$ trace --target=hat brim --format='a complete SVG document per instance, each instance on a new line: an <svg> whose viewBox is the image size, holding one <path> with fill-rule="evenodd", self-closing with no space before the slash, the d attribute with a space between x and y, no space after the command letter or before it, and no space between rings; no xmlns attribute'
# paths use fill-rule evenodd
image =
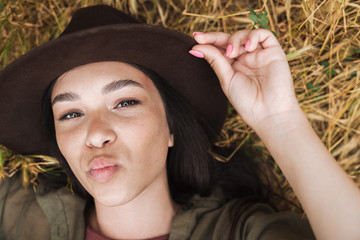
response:
<svg viewBox="0 0 360 240"><path fill-rule="evenodd" d="M204 59L198 59L192 56L188 52L196 42L188 36L179 32L155 26L139 24L116 24L84 30L60 37L32 50L9 65L0 74L0 107L1 111L0 126L0 143L17 152L25 154L38 154L51 155L51 144L42 132L41 115L42 98L45 90L52 81L65 72L75 67L94 62L107 61L118 61L139 64L152 70L162 77L175 89L184 96L199 114L209 125L206 130L211 135L216 134L222 127L226 113L227 100L221 89L218 79L210 66Z"/></svg>

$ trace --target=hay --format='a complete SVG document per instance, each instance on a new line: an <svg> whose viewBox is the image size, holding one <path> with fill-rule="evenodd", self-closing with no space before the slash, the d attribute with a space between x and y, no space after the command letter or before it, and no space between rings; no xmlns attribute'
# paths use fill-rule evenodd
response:
<svg viewBox="0 0 360 240"><path fill-rule="evenodd" d="M4 146L0 144L0 183L5 180L15 175L16 173L21 172L22 178L22 182L25 189L27 189L30 185L36 190L37 181L40 174L45 173L55 175L62 170L60 170L59 162L54 158L48 156L38 155L31 155L25 156L16 153L12 151Z"/></svg>
<svg viewBox="0 0 360 240"><path fill-rule="evenodd" d="M249 1L189 0L137 1L133 0L123 1L109 1L89 0L79 1L69 0L59 1L51 0L43 1L25 0L0 1L0 38L0 68L4 66L29 50L59 35L66 25L75 9L85 6L102 3L114 6L132 15L141 21L145 21L150 24L162 25L189 34L195 31L222 31L231 33L237 30L252 27L247 6L261 12L268 11L271 29L277 33L278 39L287 55L294 80L296 94L302 107L314 128L326 146L352 179L360 186L360 34L359 29L360 1L339 0L335 1L265 0L254 2ZM245 151L251 147L261 153L262 161L272 164L273 170L281 181L287 197L297 204L297 200L275 164L270 157L260 140L249 127L248 128L235 113L231 112L222 132L222 137L216 144L221 147L239 144L238 151ZM219 156L223 160L229 160L229 156Z"/></svg>

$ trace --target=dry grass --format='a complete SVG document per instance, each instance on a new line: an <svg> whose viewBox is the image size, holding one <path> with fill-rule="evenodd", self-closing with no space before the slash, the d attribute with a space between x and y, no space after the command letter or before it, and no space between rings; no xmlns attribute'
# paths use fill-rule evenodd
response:
<svg viewBox="0 0 360 240"><path fill-rule="evenodd" d="M124 1L86 0L82 1L66 0L62 1L50 0L44 1L24 0L0 1L0 68L36 46L58 36L68 22L74 10L80 7L102 3L114 6L133 15L140 20L178 30L190 35L194 31L218 31L233 32L239 29L251 28L247 6L250 6L257 11L269 11L270 26L278 35L278 39L287 55L294 80L296 93L301 105L319 136L343 168L360 187L360 43L359 19L360 15L360 1L336 0L308 1L292 0L258 0L257 2L228 0L204 0L200 1L190 0L136 1L132 0ZM280 180L284 179L270 158L258 137L234 114L230 114L223 131L222 138L216 145L225 147L234 144L239 144L239 151L254 148L260 150L263 160L270 163ZM293 202L297 201L286 181L282 181L286 194ZM224 160L229 156L223 156Z"/></svg>
<svg viewBox="0 0 360 240"><path fill-rule="evenodd" d="M27 189L31 185L35 189L37 181L39 174L46 173L56 174L57 171L60 171L59 162L54 158L47 156L39 155L35 155L25 156L16 153L8 149L4 146L0 144L0 183L5 179L14 176L16 173L21 172L22 180L24 188Z"/></svg>

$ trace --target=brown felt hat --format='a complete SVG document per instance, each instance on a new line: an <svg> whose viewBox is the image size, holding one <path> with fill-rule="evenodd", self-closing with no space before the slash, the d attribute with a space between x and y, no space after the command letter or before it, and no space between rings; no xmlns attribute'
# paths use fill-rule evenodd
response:
<svg viewBox="0 0 360 240"><path fill-rule="evenodd" d="M199 115L208 122L204 127L209 137L213 138L220 130L223 124L227 109L227 101L214 72L205 60L193 57L188 52L196 42L190 37L182 33L157 26L141 24L129 16L111 7L103 5L99 5L80 9L74 14L71 21L59 38L48 42L32 50L7 66L0 74L0 143L19 153L52 155L50 150L53 146L43 133L41 122L42 97L50 82L65 72L75 67L94 62L107 61L117 61L138 64L150 69L162 77L175 89L187 99Z"/></svg>

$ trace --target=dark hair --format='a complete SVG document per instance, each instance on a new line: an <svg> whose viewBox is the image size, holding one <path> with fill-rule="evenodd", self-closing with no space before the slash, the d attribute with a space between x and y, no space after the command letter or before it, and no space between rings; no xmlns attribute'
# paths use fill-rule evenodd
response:
<svg viewBox="0 0 360 240"><path fill-rule="evenodd" d="M149 77L153 82L159 92L165 107L166 115L170 131L174 137L174 146L169 149L167 160L167 170L170 193L174 201L178 203L185 203L196 193L202 196L209 196L212 190L213 180L214 164L209 153L209 149L211 145L209 139L200 123L207 124L193 109L187 101L161 77L154 72L142 66L137 65L133 65Z"/></svg>

